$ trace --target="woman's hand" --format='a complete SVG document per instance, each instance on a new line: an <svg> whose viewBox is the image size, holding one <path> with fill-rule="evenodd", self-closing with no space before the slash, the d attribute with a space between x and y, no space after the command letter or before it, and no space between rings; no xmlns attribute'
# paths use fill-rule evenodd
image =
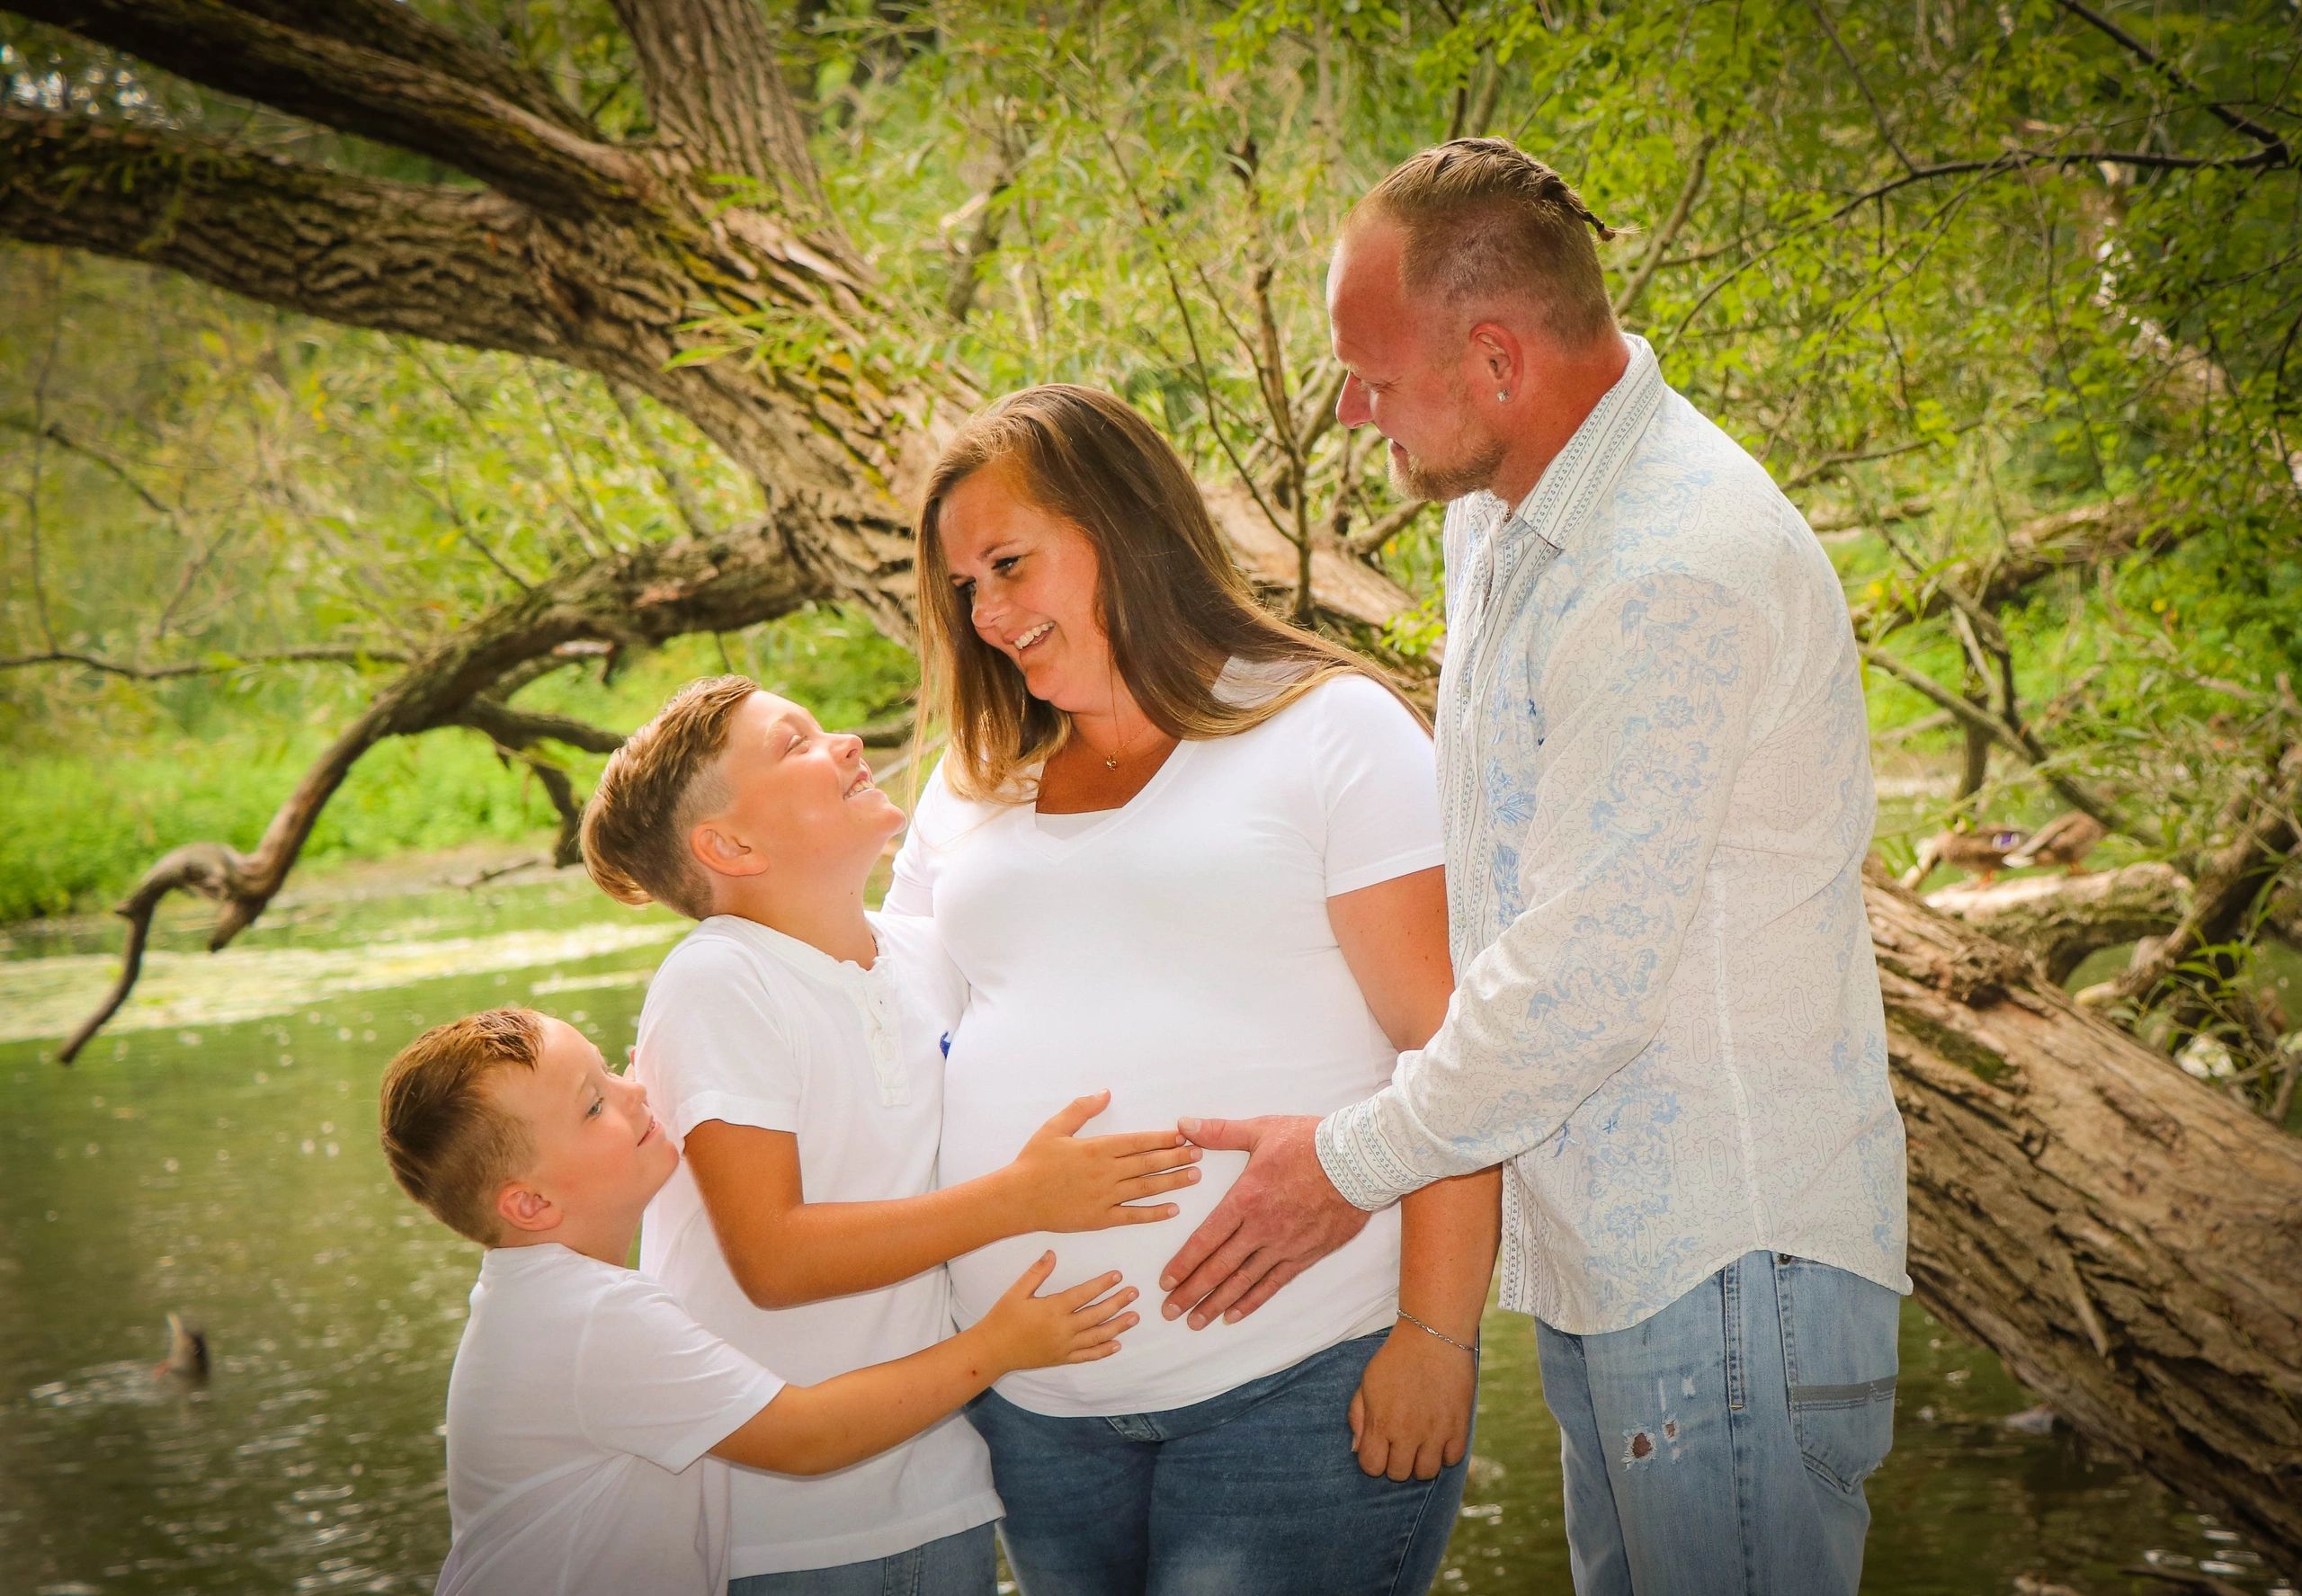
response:
<svg viewBox="0 0 2302 1596"><path fill-rule="evenodd" d="M1167 1219L1180 1212L1173 1203L1133 1206L1142 1199L1199 1181L1200 1150L1173 1130L1080 1137L1076 1132L1109 1105L1109 1090L1075 1100L1041 1126L1006 1170L1022 1220L1017 1230L1071 1233Z"/></svg>
<svg viewBox="0 0 2302 1596"><path fill-rule="evenodd" d="M1409 1478L1430 1479L1462 1459L1468 1447L1477 1389L1477 1360L1468 1352L1402 1320L1368 1365L1348 1410L1354 1452L1364 1473L1402 1482Z"/></svg>

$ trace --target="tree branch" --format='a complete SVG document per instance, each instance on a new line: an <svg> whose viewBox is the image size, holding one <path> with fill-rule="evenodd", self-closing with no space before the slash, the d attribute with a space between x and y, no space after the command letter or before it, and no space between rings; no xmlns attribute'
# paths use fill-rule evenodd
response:
<svg viewBox="0 0 2302 1596"><path fill-rule="evenodd" d="M2293 166L2291 152L2282 145L2244 157L2203 157L2137 150L2091 150L2059 152L2020 148L1992 157L1946 162L1918 167L1855 195L1821 218L1825 222L1838 220L1860 208L1907 186L1942 177L1978 173L1998 175L2040 167L2066 168L2116 164L2153 170L2270 170Z"/></svg>
<svg viewBox="0 0 2302 1596"><path fill-rule="evenodd" d="M547 297L549 282L527 256L535 218L496 193L395 183L305 165L218 141L78 116L0 109L0 236L175 268L215 286L272 305L351 325L476 346L565 358L558 317Z"/></svg>
<svg viewBox="0 0 2302 1596"><path fill-rule="evenodd" d="M1374 553L1432 506L1432 501L1418 500L1399 506L1370 522L1367 526L1348 536L1344 545L1352 554L1364 556Z"/></svg>
<svg viewBox="0 0 2302 1596"><path fill-rule="evenodd" d="M955 322L966 322L980 289L983 263L996 251L1009 210L1002 201L1018 173L1030 146L1012 122L1002 122L996 136L997 162L986 185L959 213L963 218L971 209L974 220L964 239L954 250L945 283L944 309Z"/></svg>
<svg viewBox="0 0 2302 1596"><path fill-rule="evenodd" d="M228 0L233 9L254 14L281 25L379 53L431 73L471 83L505 102L587 138L598 135L590 117L561 97L547 79L505 52L430 22L402 0Z"/></svg>
<svg viewBox="0 0 2302 1596"><path fill-rule="evenodd" d="M784 215L829 222L830 215L799 116L783 76L764 8L754 0L615 0L615 11L638 55L646 95L661 144L700 173L747 179L776 194Z"/></svg>
<svg viewBox="0 0 2302 1596"><path fill-rule="evenodd" d="M532 83L509 99L496 86L521 69L504 60L476 79L461 75L480 49L463 41L443 42L438 31L398 5L399 28L392 30L372 0L361 0L337 22L326 18L326 5L273 2L257 10L210 0L8 0L7 8L140 58L189 81L331 127L429 156L547 211L581 217L608 201L635 201L652 185L646 166L630 154L591 137L564 107L554 108L548 87ZM378 43L403 39L407 48L397 53Z"/></svg>
<svg viewBox="0 0 2302 1596"><path fill-rule="evenodd" d="M2290 150L2283 136L2209 98L2175 67L2114 22L2076 0L2056 0L2063 9L2086 22L2163 76L2172 86L2182 92L2198 96L2202 109L2226 126L2260 144L2274 159L2268 164L2281 165L2291 164Z"/></svg>
<svg viewBox="0 0 2302 1596"><path fill-rule="evenodd" d="M2181 522L2153 522L2137 498L2119 496L2040 517L2012 529L2003 545L1979 561L1965 562L1947 573L1959 582L1976 604L1996 610L2030 586L2061 570L2091 566L2134 553L2162 549L2201 530L2203 522L2195 519ZM1939 584L1915 605L1884 603L1849 606L1856 630L1875 644L1901 627L1944 613L1951 605Z"/></svg>
<svg viewBox="0 0 2302 1596"><path fill-rule="evenodd" d="M613 734L561 717L513 709L492 694L535 660L589 641L648 646L685 632L736 629L781 614L825 591L800 570L774 527L755 523L723 539L684 539L640 548L562 575L502 605L411 663L386 686L299 780L251 852L210 841L181 847L158 860L115 912L129 921L122 971L111 992L58 1053L67 1064L127 998L137 978L152 915L167 895L183 889L211 897L221 904L208 945L220 950L259 916L279 891L323 809L361 757L379 741L448 725L468 725L522 749L544 736L599 752L620 743Z"/></svg>
<svg viewBox="0 0 2302 1596"><path fill-rule="evenodd" d="M571 779L564 770L548 761L522 753L520 761L538 779L560 820L550 859L556 868L567 869L581 862L582 804L576 798Z"/></svg>
<svg viewBox="0 0 2302 1596"><path fill-rule="evenodd" d="M301 663L381 664L405 663L406 656L397 651L356 646L315 645L251 654L228 654L207 659L148 666L79 651L63 650L0 657L0 671L49 664L73 664L129 680L153 681L224 673L252 665Z"/></svg>
<svg viewBox="0 0 2302 1596"><path fill-rule="evenodd" d="M1881 138L1906 173L1916 173L1917 166L1895 137L1883 111L1854 58L1828 16L1821 0L1807 0L1809 8L1854 81L1855 85L1870 110Z"/></svg>
<svg viewBox="0 0 2302 1596"><path fill-rule="evenodd" d="M1989 884L1964 882L1927 895L1927 906L1958 918L1996 939L2038 957L2051 980L2061 985L2094 952L2170 932L2182 921L2191 899L2191 884L2167 863L2152 861L2083 876L2038 875Z"/></svg>
<svg viewBox="0 0 2302 1596"><path fill-rule="evenodd" d="M2159 840L2148 827L2125 819L2100 796L2051 767L2049 753L2026 728L2020 727L1940 683L1894 655L1866 643L1859 646L1862 657L1950 714L1959 723L1988 735L2035 770L2039 776L2066 802L2110 829L2156 844Z"/></svg>
<svg viewBox="0 0 2302 1596"><path fill-rule="evenodd" d="M1642 297L1668 249L1682 232L1705 182L1709 156L1718 140L1717 133L1706 134L1696 147L1686 179L1665 221L1650 240L1633 273L1614 303L1613 313L1619 320L1624 317Z"/></svg>
<svg viewBox="0 0 2302 1596"><path fill-rule="evenodd" d="M2297 800L2302 800L2302 744L2287 749L2270 784L2248 807L2239 834L2210 857L2198 875L2196 890L2182 921L2146 958L2139 959L2104 988L2090 989L2083 1002L2140 1002L2180 975L2182 966L2205 950L2237 940L2264 887L2288 862L2302 838L2297 815Z"/></svg>
<svg viewBox="0 0 2302 1596"><path fill-rule="evenodd" d="M550 739L594 753L610 754L624 745L626 736L553 713L514 709L493 693L475 695L453 718L454 723L482 732L508 751L523 751L540 740Z"/></svg>
<svg viewBox="0 0 2302 1596"><path fill-rule="evenodd" d="M180 531L179 512L163 502L115 457L67 432L59 422L11 415L0 415L0 427L53 443L64 450L93 462L122 484L174 530Z"/></svg>

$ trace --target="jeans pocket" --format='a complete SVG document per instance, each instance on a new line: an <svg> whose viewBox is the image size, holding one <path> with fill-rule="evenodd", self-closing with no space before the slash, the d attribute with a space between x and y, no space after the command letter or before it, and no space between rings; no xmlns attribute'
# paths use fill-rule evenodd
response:
<svg viewBox="0 0 2302 1596"><path fill-rule="evenodd" d="M1775 1258L1777 1300L1792 1429L1805 1464L1813 1475L1844 1493L1859 1491L1864 1480L1882 1464L1891 1447L1898 1358L1896 1343L1901 1298L1890 1289L1834 1267L1779 1254Z"/></svg>

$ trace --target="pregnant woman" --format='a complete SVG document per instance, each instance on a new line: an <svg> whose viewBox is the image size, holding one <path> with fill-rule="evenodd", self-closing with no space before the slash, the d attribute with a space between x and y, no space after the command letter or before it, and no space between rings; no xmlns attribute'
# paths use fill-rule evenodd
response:
<svg viewBox="0 0 2302 1596"><path fill-rule="evenodd" d="M1003 1164L1057 1103L1109 1086L1108 1127L1151 1127L1190 1117L1325 1112L1373 1092L1441 1021L1451 988L1432 752L1421 721L1358 658L1263 612L1227 557L1189 472L1144 418L1111 395L1052 385L1013 394L967 424L937 463L920 518L920 613L930 687L950 727L950 751L921 796L887 907L933 918L971 993L949 1048L941 1179L956 1183ZM969 1412L992 1452L1008 1557L1027 1596L1343 1596L1425 1591L1458 1512L1476 1387L1477 1330L1497 1239L1499 1179L1492 1170L1420 1191L1302 1275L1271 1307L1237 1322L1147 1319L1113 1359L1004 1379ZM1147 1290L1177 1243L1236 1179L1243 1155L1210 1152L1177 1224L1123 1228L1092 1240L1022 1235L952 1262L956 1313L972 1324L1032 1256L1052 1244L1062 1262L1051 1288L1116 1266Z"/></svg>

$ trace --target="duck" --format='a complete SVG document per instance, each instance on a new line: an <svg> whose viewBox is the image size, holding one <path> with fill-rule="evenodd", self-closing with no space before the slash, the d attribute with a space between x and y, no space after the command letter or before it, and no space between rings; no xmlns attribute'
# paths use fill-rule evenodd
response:
<svg viewBox="0 0 2302 1596"><path fill-rule="evenodd" d="M168 1336L168 1357L154 1371L156 1377L177 1378L193 1386L207 1382L210 1372L210 1350L203 1328L173 1311L166 1315Z"/></svg>
<svg viewBox="0 0 2302 1596"><path fill-rule="evenodd" d="M2083 873L2083 860L2106 835L2106 828L2094 817L2075 811L2063 814L2044 825L2004 856L2005 868L2021 869L2038 865L2063 865L2073 877Z"/></svg>
<svg viewBox="0 0 2302 1596"><path fill-rule="evenodd" d="M1985 825L1970 831L1949 830L1921 842L1914 865L1900 879L1905 888L1914 890L1940 866L1948 864L1978 874L1983 885L1991 882L1999 869L2005 867L2011 851L2023 844L2025 836L2020 829Z"/></svg>

